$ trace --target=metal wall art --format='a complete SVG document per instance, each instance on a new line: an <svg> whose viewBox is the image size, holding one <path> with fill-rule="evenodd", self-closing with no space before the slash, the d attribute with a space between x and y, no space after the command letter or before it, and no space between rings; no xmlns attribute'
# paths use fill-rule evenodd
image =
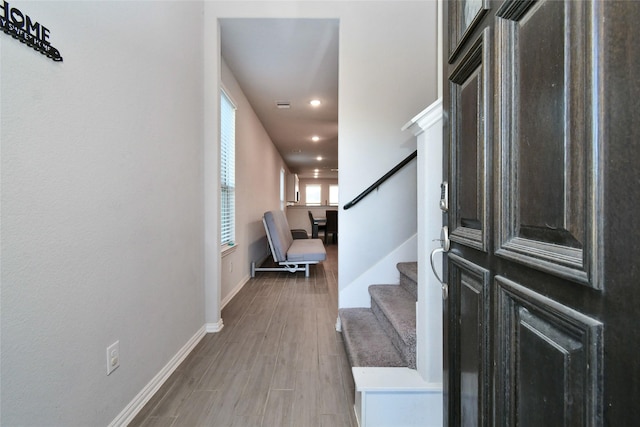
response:
<svg viewBox="0 0 640 427"><path fill-rule="evenodd" d="M0 9L0 24L2 31L55 61L62 61L63 59L59 51L49 43L50 30L43 25L35 21L28 15L17 8L13 7L6 1L2 1Z"/></svg>

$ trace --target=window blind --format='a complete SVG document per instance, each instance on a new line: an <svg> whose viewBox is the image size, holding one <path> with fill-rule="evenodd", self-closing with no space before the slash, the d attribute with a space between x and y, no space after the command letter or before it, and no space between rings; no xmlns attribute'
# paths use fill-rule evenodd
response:
<svg viewBox="0 0 640 427"><path fill-rule="evenodd" d="M316 184L307 184L305 190L306 194L305 203L307 205L321 205L321 186Z"/></svg>
<svg viewBox="0 0 640 427"><path fill-rule="evenodd" d="M235 234L235 112L236 108L226 94L222 91L221 100L221 117L220 121L221 131L221 206L221 244L224 245L234 242Z"/></svg>
<svg viewBox="0 0 640 427"><path fill-rule="evenodd" d="M329 204L333 206L334 205L338 205L339 201L338 196L338 185L330 185L329 190L329 195L330 193L329 200Z"/></svg>

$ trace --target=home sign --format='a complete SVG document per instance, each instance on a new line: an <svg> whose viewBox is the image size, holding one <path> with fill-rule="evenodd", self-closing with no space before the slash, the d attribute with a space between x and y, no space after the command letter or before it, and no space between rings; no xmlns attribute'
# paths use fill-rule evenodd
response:
<svg viewBox="0 0 640 427"><path fill-rule="evenodd" d="M7 1L2 0L2 4L0 8L0 25L3 32L38 51L55 61L62 61L63 59L58 50L51 45L49 40L50 32L45 26L35 21L28 15L15 7L11 7Z"/></svg>

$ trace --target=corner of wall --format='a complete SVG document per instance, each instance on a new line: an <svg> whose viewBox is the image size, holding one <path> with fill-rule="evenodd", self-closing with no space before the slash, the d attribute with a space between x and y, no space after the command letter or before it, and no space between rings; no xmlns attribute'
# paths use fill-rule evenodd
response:
<svg viewBox="0 0 640 427"><path fill-rule="evenodd" d="M415 234L389 253L366 271L339 291L339 308L364 307L370 307L370 298L368 292L368 286L374 284L387 283L392 284L399 283L399 273L396 266L400 262L412 262L417 260L417 234Z"/></svg>
<svg viewBox="0 0 640 427"><path fill-rule="evenodd" d="M143 408L166 381L191 352L202 339L208 331L208 325L200 328L195 334L150 381L134 398L109 425L109 427L124 427L128 425Z"/></svg>

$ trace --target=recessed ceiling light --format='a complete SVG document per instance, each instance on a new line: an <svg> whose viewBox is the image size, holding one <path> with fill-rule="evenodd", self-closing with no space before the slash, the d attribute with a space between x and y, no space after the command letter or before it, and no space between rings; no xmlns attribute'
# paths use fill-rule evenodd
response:
<svg viewBox="0 0 640 427"><path fill-rule="evenodd" d="M321 101L317 99L314 99L310 101L310 105L314 107L317 107L321 105Z"/></svg>
<svg viewBox="0 0 640 427"><path fill-rule="evenodd" d="M319 136L314 136L310 139L312 139L312 141L317 142L321 139L320 138Z"/></svg>
<svg viewBox="0 0 640 427"><path fill-rule="evenodd" d="M322 156L318 156L317 159L319 161L323 160L322 159Z"/></svg>
<svg viewBox="0 0 640 427"><path fill-rule="evenodd" d="M317 173L319 172L319 169L314 169L314 172Z"/></svg>

